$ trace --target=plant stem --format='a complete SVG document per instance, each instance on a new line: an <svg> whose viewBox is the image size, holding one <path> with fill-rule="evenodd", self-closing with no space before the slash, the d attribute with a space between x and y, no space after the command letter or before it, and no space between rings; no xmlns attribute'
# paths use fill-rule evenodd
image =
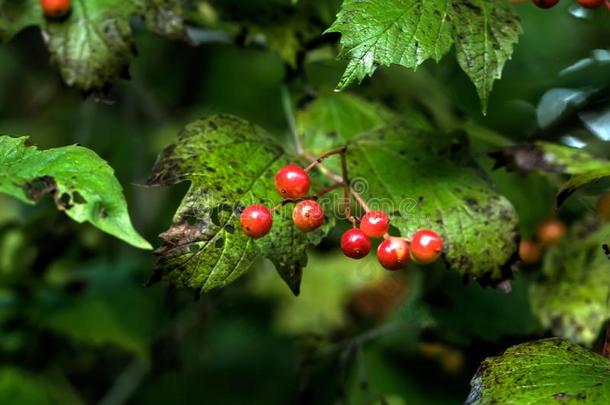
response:
<svg viewBox="0 0 610 405"><path fill-rule="evenodd" d="M317 193L313 195L303 197L296 199L286 199L281 202L272 208L271 211L273 212L282 207L288 204L305 200L316 200L328 193L336 189L344 186L344 182L341 181L326 187Z"/></svg>
<svg viewBox="0 0 610 405"><path fill-rule="evenodd" d="M343 148L339 150L328 153L329 156L340 154L342 158L342 171L344 172L343 176L338 175L321 164L318 160L322 158L317 158L308 152L304 152L302 155L313 162L308 166L315 167L319 170L321 174L330 179L344 184L346 188L348 188L350 193L365 212L371 211L369 207L360 194L353 189L347 178L347 168L345 156L346 148Z"/></svg>
<svg viewBox="0 0 610 405"><path fill-rule="evenodd" d="M342 159L342 163L345 159L344 157L345 155L346 147L343 147L343 148L329 152L321 156L310 163L304 170L307 172L311 170L314 167L318 165L323 161L328 158L335 155L340 154Z"/></svg>

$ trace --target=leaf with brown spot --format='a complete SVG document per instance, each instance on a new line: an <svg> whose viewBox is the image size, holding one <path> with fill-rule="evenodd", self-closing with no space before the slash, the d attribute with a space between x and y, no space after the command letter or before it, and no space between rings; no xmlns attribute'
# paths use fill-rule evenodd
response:
<svg viewBox="0 0 610 405"><path fill-rule="evenodd" d="M113 169L93 151L79 146L69 146L45 150L39 150L34 146L29 145L27 137L15 138L7 136L0 136L0 191L27 203L34 204L46 195L50 195L54 200L57 207L79 223L87 221L102 230L138 248L151 249L151 245L136 232L131 223L121 185L114 175Z"/></svg>
<svg viewBox="0 0 610 405"><path fill-rule="evenodd" d="M57 68L64 82L85 92L104 89L110 82L127 75L127 68L135 52L135 44L129 19L134 16L143 16L148 28L157 33L172 38L184 38L185 30L180 3L175 0L137 0L133 1L115 0L73 0L70 14L60 20L44 18L40 5L38 0L0 0L0 41L9 39L23 28L30 26L39 26L44 33L45 40L52 62Z"/></svg>
<svg viewBox="0 0 610 405"><path fill-rule="evenodd" d="M150 282L164 279L177 286L193 288L203 292L229 284L248 271L258 257L266 257L274 263L279 273L296 295L299 291L302 271L307 261L306 248L319 243L332 225L334 217L330 216L323 227L307 234L295 229L291 216L292 205L288 204L275 213L271 233L260 239L251 239L242 231L239 216L244 207L256 203L271 207L282 201L274 186L274 176L278 169L296 159L287 154L264 130L239 118L226 115L218 115L191 123L180 133L177 143L166 148L160 155L148 183L153 186L165 186L187 181L192 184L177 210L170 228L160 235L164 242L155 252L160 258ZM314 177L314 190L320 187L319 179Z"/></svg>

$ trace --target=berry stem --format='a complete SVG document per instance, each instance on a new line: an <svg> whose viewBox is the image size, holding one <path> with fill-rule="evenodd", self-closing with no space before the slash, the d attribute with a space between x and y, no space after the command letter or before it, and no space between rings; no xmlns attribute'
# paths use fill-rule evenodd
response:
<svg viewBox="0 0 610 405"><path fill-rule="evenodd" d="M347 148L343 146L343 148L329 152L321 157L317 158L307 151L302 154L308 159L312 160L312 163L304 170L307 171L314 167L318 169L322 175L334 181L342 183L364 211L367 212L372 211L359 193L355 191L349 182L346 159L346 154ZM343 176L341 176L333 172L326 167L322 165L322 161L329 157L337 154L341 155ZM353 223L351 214L349 211L349 196L347 204L348 208L345 212L347 218Z"/></svg>
<svg viewBox="0 0 610 405"><path fill-rule="evenodd" d="M334 184L326 187L314 195L306 196L296 199L287 199L283 200L278 204L271 209L272 213L284 206L288 204L302 201L307 200L316 200L328 193L336 189L344 186L344 182L341 181Z"/></svg>
<svg viewBox="0 0 610 405"><path fill-rule="evenodd" d="M339 154L341 155L343 162L345 154L346 148L347 147L343 147L343 148L336 150L331 151L313 160L304 170L307 172L324 161L326 159L332 156Z"/></svg>

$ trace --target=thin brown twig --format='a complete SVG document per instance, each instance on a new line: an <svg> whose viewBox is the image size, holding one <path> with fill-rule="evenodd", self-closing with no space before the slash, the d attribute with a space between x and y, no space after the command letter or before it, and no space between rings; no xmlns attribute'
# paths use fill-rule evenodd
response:
<svg viewBox="0 0 610 405"><path fill-rule="evenodd" d="M336 150L334 150L323 155L312 161L304 170L307 172L324 161L326 159L332 156L339 154L343 157L341 158L344 159L345 152L347 147L343 147L343 148Z"/></svg>
<svg viewBox="0 0 610 405"><path fill-rule="evenodd" d="M296 199L286 199L282 201L271 209L272 213L273 212L288 204L306 200L316 200L329 192L341 187L344 187L344 183L345 182L341 181L329 186L328 186L321 190L317 193L313 195L303 197Z"/></svg>
<svg viewBox="0 0 610 405"><path fill-rule="evenodd" d="M318 163L318 159L309 152L304 152L303 156L310 160L312 160L315 164L309 166L315 167L319 170L321 174L330 179L345 184L349 189L350 193L365 212L371 211L369 207L364 200L360 194L349 184L345 180L343 176L338 175L330 170L319 162ZM345 155L346 147L334 152L330 156L337 154ZM345 170L347 173L347 167L345 163L342 164L345 166Z"/></svg>

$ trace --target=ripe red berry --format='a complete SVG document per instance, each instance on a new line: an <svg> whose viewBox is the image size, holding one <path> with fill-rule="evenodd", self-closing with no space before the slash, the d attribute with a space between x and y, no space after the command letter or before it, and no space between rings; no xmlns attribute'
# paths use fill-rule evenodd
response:
<svg viewBox="0 0 610 405"><path fill-rule="evenodd" d="M293 164L280 168L275 177L275 185L276 189L284 198L291 199L297 199L303 197L309 192L310 186L310 178L307 172L298 166Z"/></svg>
<svg viewBox="0 0 610 405"><path fill-rule="evenodd" d="M441 237L435 232L431 230L418 230L413 236L410 245L410 249L413 259L419 263L428 264L436 261L440 256L442 252L443 244Z"/></svg>
<svg viewBox="0 0 610 405"><path fill-rule="evenodd" d="M596 8L602 6L605 2L605 0L577 0L577 1L582 7L589 8Z"/></svg>
<svg viewBox="0 0 610 405"><path fill-rule="evenodd" d="M297 203L293 210L293 220L296 227L302 231L307 232L315 230L323 224L324 220L324 212L321 206L316 201L310 200L304 200Z"/></svg>
<svg viewBox="0 0 610 405"><path fill-rule="evenodd" d="M245 233L252 238L259 238L265 236L270 230L272 226L272 215L268 208L264 206L255 204L247 207L242 212L240 216L240 222Z"/></svg>
<svg viewBox="0 0 610 405"><path fill-rule="evenodd" d="M346 256L355 259L360 259L364 257L368 254L371 249L371 242L364 233L359 229L349 229L342 235L341 240L341 248Z"/></svg>
<svg viewBox="0 0 610 405"><path fill-rule="evenodd" d="M371 238L379 238L384 236L388 232L389 228L389 219L387 215L382 211L368 211L361 219L360 228L365 234L367 236Z"/></svg>
<svg viewBox="0 0 610 405"><path fill-rule="evenodd" d="M382 242L379 246L377 252L378 260L383 267L389 270L398 270L407 266L409 258L409 247L407 241L404 239L396 237L390 237Z"/></svg>
<svg viewBox="0 0 610 405"><path fill-rule="evenodd" d="M544 9L550 8L554 6L559 3L559 0L533 0L533 3L537 6Z"/></svg>
<svg viewBox="0 0 610 405"><path fill-rule="evenodd" d="M71 8L71 0L39 0L44 14L48 17L55 18L64 16L68 14Z"/></svg>

